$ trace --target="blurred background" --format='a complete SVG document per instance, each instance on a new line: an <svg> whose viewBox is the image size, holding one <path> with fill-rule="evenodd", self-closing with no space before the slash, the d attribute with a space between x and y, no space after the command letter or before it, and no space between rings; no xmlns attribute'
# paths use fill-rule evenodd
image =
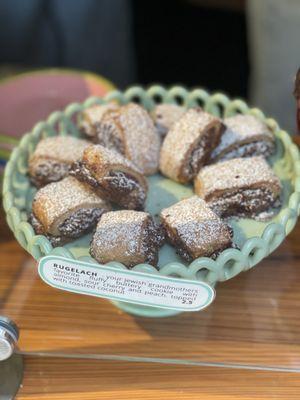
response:
<svg viewBox="0 0 300 400"><path fill-rule="evenodd" d="M244 98L253 105L260 107L268 114L277 118L283 127L293 133L295 129L295 102L292 95L295 74L300 63L300 48L298 42L300 35L300 0L152 0L10 0L0 2L0 71L2 77L24 70L52 67L89 70L105 77L121 88L134 84L161 83L167 85L178 83L190 88L200 86L212 91L219 90L231 95ZM2 104L6 101L0 97Z"/></svg>

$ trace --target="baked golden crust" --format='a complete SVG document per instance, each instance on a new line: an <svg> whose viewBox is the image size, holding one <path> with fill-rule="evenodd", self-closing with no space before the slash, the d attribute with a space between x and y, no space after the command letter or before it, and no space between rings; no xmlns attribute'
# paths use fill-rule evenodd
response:
<svg viewBox="0 0 300 400"><path fill-rule="evenodd" d="M165 103L156 105L154 109L152 110L151 115L154 121L157 130L161 137L164 138L169 130L173 125L176 122L181 118L186 111L186 108L175 104L166 104Z"/></svg>
<svg viewBox="0 0 300 400"><path fill-rule="evenodd" d="M91 143L85 140L79 139L69 136L56 136L54 137L49 137L41 140L38 144L35 150L31 156L29 160L29 168L31 169L35 167L37 160L44 159L52 159L70 164L81 158L83 152Z"/></svg>
<svg viewBox="0 0 300 400"><path fill-rule="evenodd" d="M196 194L205 199L213 210L221 217L231 217L252 218L260 220L268 220L275 214L281 203L280 197L281 191L281 184L279 178L276 176L263 157L254 157L250 158L238 158L205 167L199 173L195 180L195 190Z"/></svg>
<svg viewBox="0 0 300 400"><path fill-rule="evenodd" d="M80 116L79 127L82 133L92 139L96 138L99 125L105 114L107 112L110 110L117 109L118 105L115 103L108 103L110 104L95 105L88 108L81 112Z"/></svg>
<svg viewBox="0 0 300 400"><path fill-rule="evenodd" d="M253 157L251 158L239 158L226 161L204 167L199 173L195 179L194 184L196 194L207 201L209 201L220 196L224 193L229 193L238 189L258 189L267 188L277 197L281 191L281 185L280 180L262 157Z"/></svg>
<svg viewBox="0 0 300 400"><path fill-rule="evenodd" d="M162 145L160 157L160 170L166 176L178 182L186 183L192 180L202 166L209 160L211 152L217 145L225 128L220 119L217 118L210 114L205 112L199 108L194 108L188 110L173 126L169 131Z"/></svg>
<svg viewBox="0 0 300 400"><path fill-rule="evenodd" d="M275 148L275 137L264 122L251 115L245 115L240 114L224 119L224 121L226 127L225 131L218 146L213 151L211 157L211 162L240 157L258 156L261 155L267 157L271 155Z"/></svg>
<svg viewBox="0 0 300 400"><path fill-rule="evenodd" d="M191 261L196 258L205 256L209 257L232 245L232 234L231 230L208 206L205 201L196 196L181 201L161 211L160 217L168 239L171 243L176 248L179 255L188 261Z"/></svg>
<svg viewBox="0 0 300 400"><path fill-rule="evenodd" d="M102 196L124 208L143 210L148 188L147 182L145 178L134 164L117 152L108 149L100 145L92 145L84 151L82 160L73 165L70 173L78 179L89 184Z"/></svg>
<svg viewBox="0 0 300 400"><path fill-rule="evenodd" d="M82 161L86 167L90 170L95 178L99 181L113 171L119 171L127 173L133 176L140 184L147 191L147 182L145 178L136 166L132 162L116 152L108 149L100 145L91 145L85 150L83 154Z"/></svg>
<svg viewBox="0 0 300 400"><path fill-rule="evenodd" d="M87 141L83 140L71 137L72 136L56 136L43 139L39 142L35 150L29 159L29 174L32 179L38 186L42 186L44 184L61 179L67 175L69 166L74 162L82 157L84 150L91 144Z"/></svg>
<svg viewBox="0 0 300 400"><path fill-rule="evenodd" d="M37 191L32 204L32 210L34 215L43 227L45 233L56 236L60 236L59 225L65 221L68 217L78 210L83 209L92 209L97 208L105 210L110 210L111 208L110 204L94 193L92 189L87 185L79 181L73 177L66 177L63 180L49 184Z"/></svg>
<svg viewBox="0 0 300 400"><path fill-rule="evenodd" d="M129 210L123 210L121 211L114 211L103 215L98 224L91 245L91 255L99 262L104 264L111 261L118 261L129 267L142 263L149 263L156 266L158 259L158 251L163 242L163 237L160 228L154 224L152 217L148 213Z"/></svg>
<svg viewBox="0 0 300 400"><path fill-rule="evenodd" d="M113 148L121 153L130 160L141 170L143 174L150 175L156 173L158 168L160 145L160 139L155 129L153 121L147 112L140 106L136 104L130 103L117 109L106 112L102 119L98 132L98 142L106 147Z"/></svg>

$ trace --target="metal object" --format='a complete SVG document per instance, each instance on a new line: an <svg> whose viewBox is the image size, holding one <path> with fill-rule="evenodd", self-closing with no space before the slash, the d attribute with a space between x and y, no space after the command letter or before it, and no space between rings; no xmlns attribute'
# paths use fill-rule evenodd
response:
<svg viewBox="0 0 300 400"><path fill-rule="evenodd" d="M6 360L7 359L12 356L13 353L17 342L19 337L19 331L16 325L13 321L6 317L2 316L0 316L0 361Z"/></svg>
<svg viewBox="0 0 300 400"><path fill-rule="evenodd" d="M21 355L13 354L19 337L19 331L15 323L7 317L0 316L0 400L13 400L21 384L23 376L23 361Z"/></svg>
<svg viewBox="0 0 300 400"><path fill-rule="evenodd" d="M19 389L22 382L23 376L23 360L21 355L17 354L13 354L8 360L2 361L0 363L0 400L10 400L14 399Z"/></svg>

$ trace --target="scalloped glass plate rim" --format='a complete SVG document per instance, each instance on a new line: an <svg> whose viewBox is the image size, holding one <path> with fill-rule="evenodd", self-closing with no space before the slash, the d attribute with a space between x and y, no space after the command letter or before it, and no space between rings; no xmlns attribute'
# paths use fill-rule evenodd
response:
<svg viewBox="0 0 300 400"><path fill-rule="evenodd" d="M71 120L72 116L83 109L95 104L101 104L111 101L118 101L122 103L137 99L150 111L158 100L168 103L175 103L179 100L188 107L201 104L208 111L216 115L223 109L226 116L232 115L238 112L252 114L265 121L275 134L284 149L284 156L281 160L286 163L291 173L290 183L293 189L289 196L286 207L281 210L278 216L278 223L268 223L261 236L254 236L246 240L241 249L228 249L223 251L216 260L204 257L196 259L188 267L179 261L169 262L158 270L147 264L138 264L132 269L143 272L176 276L183 279L197 279L205 281L213 285L218 281L225 281L252 267L269 254L280 244L295 225L299 214L300 192L300 165L298 148L293 143L288 133L280 129L276 121L265 117L262 111L256 108L249 108L246 103L238 99L231 100L222 93L215 93L211 95L203 89L196 89L189 91L183 87L177 86L167 89L161 86L156 85L146 89L139 87L131 87L124 92L114 91L109 93L102 99L93 97L88 99L82 104L75 103L71 104L62 112L53 112L47 120L36 124L32 131L24 136L18 146L14 150L5 170L3 185L3 201L9 225L20 243L34 258L38 259L44 255L56 254L68 258L77 258L65 247L52 248L48 240L43 235L35 235L31 226L25 221L24 204L15 205L15 193L28 193L29 183L24 162L24 152L33 149L43 131L48 130L50 135L55 134L54 128L59 121L61 126L75 136L78 136L78 132ZM107 264L117 268L127 268L119 262L112 262ZM95 263L93 259L85 256L78 259L90 260Z"/></svg>

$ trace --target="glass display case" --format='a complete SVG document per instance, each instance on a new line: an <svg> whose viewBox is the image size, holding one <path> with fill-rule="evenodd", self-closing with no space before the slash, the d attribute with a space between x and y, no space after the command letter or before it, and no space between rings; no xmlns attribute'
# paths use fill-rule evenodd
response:
<svg viewBox="0 0 300 400"><path fill-rule="evenodd" d="M166 318L153 318L137 317L121 311L108 301L98 298L70 293L55 289L45 284L38 275L36 262L26 253L13 238L6 225L2 213L0 253L0 313L14 320L20 330L20 337L17 352L24 354L36 354L66 356L73 356L89 359L108 359L203 365L215 365L227 367L300 371L300 325L298 320L300 301L298 283L300 279L299 258L300 253L299 240L300 228L299 224L282 245L272 254L255 268L227 282L217 285L215 302L203 311L186 313Z"/></svg>
<svg viewBox="0 0 300 400"><path fill-rule="evenodd" d="M24 210L31 207L30 197L31 191L26 172L28 155L46 128L56 135L55 129L78 133L73 116L82 106L73 104L67 108L68 119L63 113L54 113L47 122L38 124L31 134L23 138L18 150L14 152L9 165L10 169L6 169L5 203L9 223L21 245L29 251L27 252L17 243L5 222L4 211L1 215L0 270L0 314L13 319L20 331L18 353L84 358L204 365L255 369L300 371L300 325L297 318L300 296L298 288L300 247L298 238L300 231L299 223L288 237L284 239L296 223L299 206L299 166L298 151L287 133L280 130L276 122L271 119L266 120L281 141L277 147L277 158L276 171L285 183L283 193L291 196L283 202L285 208L259 233L248 220L240 220L243 224L239 231L249 232L239 249L226 249L235 256L240 255L238 260L220 255L211 267L198 265L196 279L205 279L212 284L216 283L216 300L205 310L194 312L186 312L176 315L151 318L134 315L122 310L111 302L100 298L63 291L47 285L39 276L36 262L29 254L33 254L37 259L46 254L67 255L74 256L80 250L80 246L60 248L53 249L42 235L36 236L24 217ZM130 89L123 95L118 91L117 96L127 102L139 96L141 101L153 102L158 90L166 100L175 100L179 96L191 106L202 95L206 109L220 116L223 109L225 114L234 108L236 113L252 113L263 119L263 113L256 109L250 110L246 104L239 100L230 101L226 96L219 94L210 96L204 91L195 90L190 94L182 88L173 88L169 92L158 86L146 91L134 88ZM84 249L84 257L88 255L88 237ZM287 181L295 191L288 190ZM180 271L186 270L185 265L180 265ZM285 240L275 251L269 255L282 241ZM173 270L165 275L175 275Z"/></svg>

